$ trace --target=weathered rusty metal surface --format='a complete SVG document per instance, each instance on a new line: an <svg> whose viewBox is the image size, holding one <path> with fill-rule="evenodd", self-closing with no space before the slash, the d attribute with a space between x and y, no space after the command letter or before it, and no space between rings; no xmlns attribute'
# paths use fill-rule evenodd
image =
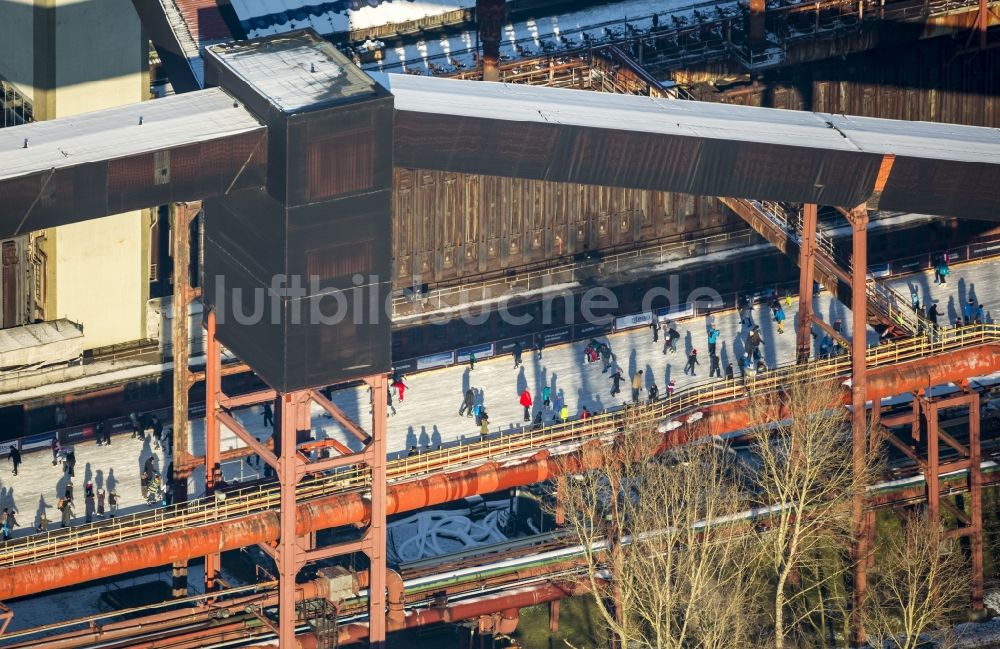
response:
<svg viewBox="0 0 1000 649"><path fill-rule="evenodd" d="M965 39L936 38L902 47L888 47L803 66L792 66L765 72L751 85L736 88L720 93L710 92L696 93L700 99L745 105L836 113L894 119L946 122L980 126L1000 127L1000 47L970 55L957 55Z"/></svg>
<svg viewBox="0 0 1000 649"><path fill-rule="evenodd" d="M716 198L684 194L404 168L394 169L393 228L394 285L398 288L413 286L415 278L428 283L458 280L465 276L488 273L583 252L624 246L737 222L724 214Z"/></svg>
<svg viewBox="0 0 1000 649"><path fill-rule="evenodd" d="M571 583L554 583L550 582L510 590L498 595L489 595L447 605L408 611L405 618L405 628L413 628L433 624L452 623L511 609L519 609L586 593L588 588L581 582ZM351 624L340 627L339 644L346 644L364 641L368 634L368 625ZM315 642L315 636L307 634L297 639L303 648L320 646Z"/></svg>
<svg viewBox="0 0 1000 649"><path fill-rule="evenodd" d="M149 537L133 543L107 546L54 559L0 569L0 600L4 601L74 584L277 539L279 535L278 515L274 512L266 512L223 523L178 530ZM579 470L600 460L600 455L585 448L580 452L557 456L541 451L525 461L510 465L486 464L389 485L386 508L387 515L414 510L466 497L539 482ZM992 372L1000 362L1000 346L992 344L894 366L871 369L868 374L869 398L877 398ZM367 522L371 504L360 492L339 494L302 503L298 507L297 534L301 536L311 531ZM679 429L667 439L667 444L681 443L689 436L717 435L746 428L750 424L744 402L730 402L702 409L703 418L691 426L689 431Z"/></svg>

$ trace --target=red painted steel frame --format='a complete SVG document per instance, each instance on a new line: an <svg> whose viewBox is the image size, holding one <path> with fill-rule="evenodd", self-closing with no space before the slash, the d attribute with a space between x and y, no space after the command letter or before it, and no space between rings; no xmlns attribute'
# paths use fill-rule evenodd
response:
<svg viewBox="0 0 1000 649"><path fill-rule="evenodd" d="M796 351L797 363L805 363L809 361L811 345L811 335L813 320L813 297L817 216L817 204L805 204L803 211L803 218L800 251L800 274L798 320L798 326L796 332Z"/></svg>
<svg viewBox="0 0 1000 649"><path fill-rule="evenodd" d="M221 382L221 356L219 343L215 337L216 314L214 310L208 310L205 319L206 329L205 340L206 360L205 373L206 377L205 384L206 395L205 404L205 480L206 494L212 495L221 476L219 424L217 413ZM214 591L217 587L216 580L221 572L220 554L214 553L205 556L205 584L206 592Z"/></svg>
<svg viewBox="0 0 1000 649"><path fill-rule="evenodd" d="M220 346L215 337L216 315L210 311L206 316L206 490L210 494L220 479L219 424L224 423L277 473L280 489L277 548L262 542L261 547L274 558L278 568L279 640L282 646L293 646L296 622L296 575L307 561L362 551L369 557L371 646L383 647L386 633L385 611L386 551L385 523L386 517L386 435L388 379L380 375L363 378L372 391L372 423L370 435L316 390L305 390L276 395L274 414L278 440L273 453L221 406L235 403L222 391ZM314 473L361 462L370 469L372 487L367 528L360 541L314 549L314 532L322 528L301 529L299 507L296 501L296 487L306 473ZM298 443L299 432L311 430L310 407L315 402L365 444L361 453L352 453L342 444L323 445L343 453L339 456L310 462ZM206 555L206 589L214 588L219 566L219 553ZM243 406L269 399L273 393L265 391Z"/></svg>
<svg viewBox="0 0 1000 649"><path fill-rule="evenodd" d="M76 552L70 557L57 557L0 568L0 601L6 600L164 564L180 558L186 559L260 543L271 543L279 538L278 513L267 511L226 521L157 534L126 543L109 545ZM501 466L494 462L437 473L391 484L387 489L387 514L410 511L475 495L543 481L580 470L584 459L579 453L555 456L545 449L520 462ZM871 399L917 390L929 384L936 385L997 371L998 345L990 344L871 370L868 385ZM298 504L298 534L303 535L316 530L366 523L369 519L370 499L357 492L343 492ZM692 439L745 429L750 424L745 402L728 402L700 409L703 418L689 427ZM669 435L668 444L685 442L688 434ZM843 377L833 379L839 385Z"/></svg>
<svg viewBox="0 0 1000 649"><path fill-rule="evenodd" d="M971 603L974 611L982 611L984 607L983 542L981 450L980 443L980 399L977 393L967 392L960 395L936 399L923 396L919 399L918 416L927 436L927 459L921 463L925 475L930 522L934 526L941 522L941 505L957 520L958 526L945 532L949 538L970 537L972 568L972 582ZM967 470L970 505L969 515L948 500L941 500L941 476L957 470ZM965 406L968 410L969 445L963 445L942 430L939 425L940 410ZM959 454L959 460L941 463L939 449L942 440Z"/></svg>
<svg viewBox="0 0 1000 649"><path fill-rule="evenodd" d="M175 203L170 207L173 217L171 234L174 264L172 280L174 287L172 307L173 315L171 333L173 345L173 414L172 418L173 466L173 475L165 478L171 482L164 486L172 490L175 503L187 500L188 479L192 470L191 455L189 451L189 424L188 419L189 393L192 383L189 367L190 350L189 345L189 307L201 291L191 286L191 240L190 233L191 225L201 210L203 204L198 201L189 203ZM176 599L187 595L187 561L175 561L172 566L173 587L172 594Z"/></svg>
<svg viewBox="0 0 1000 649"><path fill-rule="evenodd" d="M852 226L852 335L852 447L853 467L855 472L863 472L869 448L868 444L866 408L867 396L866 354L867 340L867 299L866 294L867 270L867 233L868 215L866 207L862 205L852 210L849 218ZM865 529L864 494L859 490L854 499L852 509L853 527L856 539L854 605L852 612L852 629L856 640L863 641L865 637L861 613L867 589L867 574L868 552Z"/></svg>

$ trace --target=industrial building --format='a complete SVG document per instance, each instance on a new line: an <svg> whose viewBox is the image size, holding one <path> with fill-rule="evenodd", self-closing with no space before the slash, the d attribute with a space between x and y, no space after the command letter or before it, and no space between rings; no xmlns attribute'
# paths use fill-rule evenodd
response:
<svg viewBox="0 0 1000 649"><path fill-rule="evenodd" d="M858 463L879 438L892 457L868 496L850 501L858 557L874 547L876 513L920 503L965 545L970 567L968 611L985 616L996 517L982 495L996 486L997 282L1000 245L1000 10L989 0L705 4L459 0L438 3L144 0L132 2L7 2L0 14L0 79L5 111L0 137L0 232L4 265L0 341L0 451L22 455L32 487L2 476L22 526L0 551L0 643L14 647L171 646L381 646L406 629L465 623L483 640L514 633L523 607L548 603L557 630L559 600L583 593L579 548L523 490L595 467L592 453L638 424L660 432L665 450L703 439L742 439L750 400L804 382L833 385L849 410L850 446ZM484 521L509 498L511 517L539 515L544 524L476 531L489 541L451 553L409 555L405 516L465 499ZM121 595L114 606L45 618L45 594L102 580L138 579L169 566L170 592ZM578 358L598 338L616 347L615 367L670 387L668 399L630 400ZM707 333L720 327L722 365L737 363L741 377L695 378L657 341L658 323L687 329L683 358L717 344ZM54 525L73 479L68 448L84 481L116 495L120 516ZM767 325L775 301L790 326L767 327L762 364L742 372L747 320ZM516 398L542 389L571 414L539 404L534 424ZM458 403L467 392L491 417L473 431ZM864 602L871 559L852 567L853 603ZM145 498L152 473L164 481L163 498ZM588 301L598 288L607 308L596 318ZM853 641L863 641L863 627L851 616ZM961 282L938 282L942 264Z"/></svg>

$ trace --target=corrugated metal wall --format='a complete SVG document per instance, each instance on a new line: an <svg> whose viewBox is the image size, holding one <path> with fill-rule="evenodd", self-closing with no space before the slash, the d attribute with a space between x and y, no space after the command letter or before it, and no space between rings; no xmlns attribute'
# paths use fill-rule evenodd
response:
<svg viewBox="0 0 1000 649"><path fill-rule="evenodd" d="M716 199L682 194L411 169L396 168L394 182L393 228L394 284L398 289L417 283L453 282L464 277L501 272L516 267L592 250L632 246L661 238L722 225L729 222Z"/></svg>
<svg viewBox="0 0 1000 649"><path fill-rule="evenodd" d="M700 98L721 102L909 120L936 121L995 127L1000 126L1000 48L973 54L957 55L967 39L963 33L957 39L939 38L898 48L885 48L830 61L768 72L756 85L719 94L707 93ZM1000 33L991 33L991 39L995 41Z"/></svg>

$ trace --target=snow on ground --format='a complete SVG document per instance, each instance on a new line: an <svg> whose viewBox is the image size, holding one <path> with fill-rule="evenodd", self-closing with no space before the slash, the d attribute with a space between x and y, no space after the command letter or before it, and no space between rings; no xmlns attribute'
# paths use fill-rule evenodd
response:
<svg viewBox="0 0 1000 649"><path fill-rule="evenodd" d="M403 23L446 13L458 9L475 7L475 0L381 0L377 6L364 4L353 10L347 2L334 2L310 6L300 0L233 0L232 5L239 19L247 29L248 38L253 38L313 26L319 34L339 33L382 25Z"/></svg>
<svg viewBox="0 0 1000 649"><path fill-rule="evenodd" d="M554 50L583 46L583 33L597 42L606 39L605 25L617 37L624 34L626 20L630 27L641 30L651 29L653 13L659 14L661 27L670 24L669 16L692 20L696 7L701 13L714 12L716 7L735 13L738 3L732 1L712 2L685 0L631 0L586 9L570 13L507 24L504 28L501 46L501 57L511 59L541 54L547 46ZM475 29L464 31L387 49L380 63L363 66L367 69L400 71L400 68L428 72L430 60L445 70L452 68L448 60L453 59L463 67L475 67L472 52L476 50L478 41ZM561 41L564 36L569 44Z"/></svg>
<svg viewBox="0 0 1000 649"><path fill-rule="evenodd" d="M519 394L528 387L538 408L542 386L550 386L554 405L543 413L550 422L559 404L565 402L574 418L585 405L592 412L619 405L631 397L628 380L618 395L610 396L610 373L602 374L600 364L584 365L581 360L586 341L545 348L540 359L525 349L522 368L514 369L511 356L479 361L471 371L466 364L406 376L405 401L394 400L396 415L390 415L387 440L389 456L396 457L414 446L423 449L479 439L479 430L472 419L458 414L465 390L471 387L489 412L492 433L515 430L523 424ZM654 344L647 326L606 337L626 378L644 369L644 384L656 383L663 395L668 381L675 378L678 389L709 378L705 317L682 320L677 354L663 354L663 336ZM121 513L146 508L138 480L146 458L155 454L155 468L162 473L171 459L145 442L118 435L110 446L96 447L92 441L76 446L76 521L83 521L83 484L91 479L99 489L114 486L121 498ZM26 453L18 477L10 474L8 464L0 477L0 505L16 509L21 527L14 532L17 536L30 533L43 509L51 522L60 520L54 506L68 479L60 467L53 466L49 452ZM956 266L946 286L934 286L932 274L926 273L891 280L891 284L905 296L914 287L925 304L928 298L937 299L943 322L954 318L970 294L992 309L1000 302L1000 288L995 261ZM799 305L795 298L787 309L787 331L779 336L766 304L758 306L754 315L764 334L764 358L769 366L792 362L795 342L793 323ZM738 316L732 311L718 313L716 320L722 334L718 347L723 369L743 352ZM334 402L356 422L369 417L368 392L359 388L334 392ZM312 423L318 438L334 438L357 450L361 443L314 405ZM841 318L850 333L850 311L824 293L816 297L816 311L829 322ZM271 433L264 427L261 407L236 410L235 417L261 440ZM225 463L222 471L227 482L250 480L258 474L245 460ZM200 456L204 451L204 420L192 421L191 450ZM701 360L694 377L683 374L687 351L697 348ZM222 427L222 450L243 446L233 433ZM203 471L192 477L191 496L201 495ZM875 342L875 333L868 331L869 342Z"/></svg>
<svg viewBox="0 0 1000 649"><path fill-rule="evenodd" d="M387 560L393 564L406 563L451 554L486 544L498 543L509 540L502 531L510 515L509 502L491 503L490 511L482 518L473 521L470 510L423 510L403 519L387 524Z"/></svg>

